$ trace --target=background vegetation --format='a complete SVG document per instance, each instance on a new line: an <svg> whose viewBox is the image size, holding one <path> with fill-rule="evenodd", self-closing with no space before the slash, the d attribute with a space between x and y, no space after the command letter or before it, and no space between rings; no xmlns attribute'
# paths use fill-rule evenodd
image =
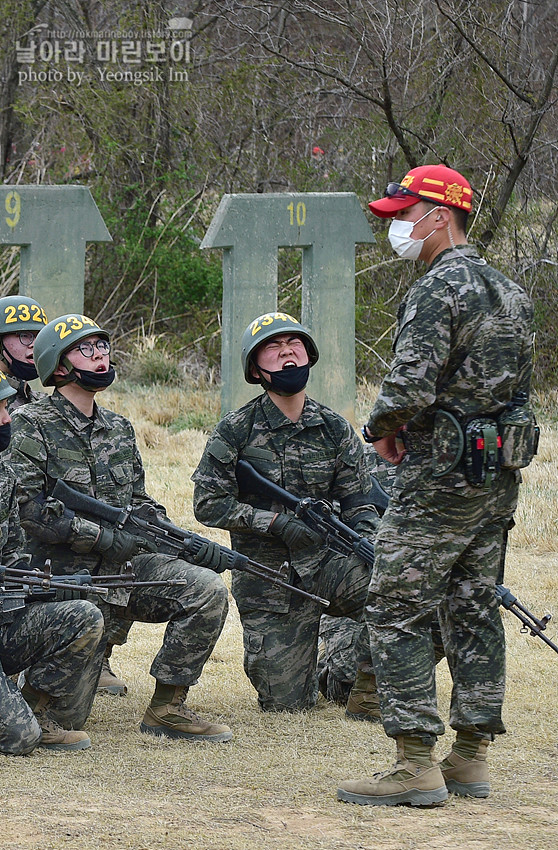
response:
<svg viewBox="0 0 558 850"><path fill-rule="evenodd" d="M464 171L475 189L475 208L470 235L489 260L523 283L535 299L537 315L537 385L556 385L558 376L555 330L558 319L558 217L556 68L558 63L558 9L552 0L277 0L271 3L228 0L158 0L4 0L0 32L0 176L5 183L79 183L90 187L115 242L88 248L85 311L112 329L125 360L138 343L149 351L149 368L169 366L169 381L193 365L210 380L219 376L221 272L219 252L200 252L198 245L224 192L354 191L365 204L414 165L440 161ZM389 338L397 304L414 273L411 264L394 259L387 243L385 223L373 220L379 243L371 250L359 249L357 261L357 350L359 375L377 381L389 359ZM164 31L172 15L192 19L187 81L170 81L171 62L158 63L159 77L143 56L140 65L99 62L96 52L98 33ZM82 62L39 58L31 67L21 62L21 47L38 46L47 28L83 42ZM293 310L298 306L300 257L283 251L280 278L283 304ZM0 256L0 292L9 292L17 285L17 254L11 248ZM139 84L101 79L106 69L144 71L148 78ZM41 82L19 78L21 70L60 71L62 80ZM68 81L68 70L82 72L82 82Z"/></svg>
<svg viewBox="0 0 558 850"><path fill-rule="evenodd" d="M492 262L522 282L534 297L537 315L536 376L543 427L540 453L526 473L508 557L506 582L535 613L556 612L558 437L555 420L558 365L554 331L558 323L558 212L556 83L558 10L553 0L279 0L275 1L3 0L0 24L0 177L4 183L82 184L90 187L115 242L87 249L86 311L112 330L130 384L119 383L105 401L133 419L146 465L149 492L167 505L173 521L226 543L227 535L199 527L191 513L191 474L220 408L216 389L220 348L220 256L197 248L224 192L355 191L363 205L416 164L440 161L464 171L475 189L475 209L470 236ZM233 604L226 628L190 700L199 713L231 724L235 738L224 746L150 740L137 731L153 686L147 668L161 641L161 628L135 625L128 644L114 652L114 667L130 684L126 699L96 699L88 726L93 748L78 754L35 753L28 759L7 760L0 774L3 845L10 850L92 850L102 845L145 850L176 848L287 850L402 850L554 847L557 827L556 656L539 641L519 632L517 619L503 613L508 640L507 734L490 750L493 792L487 801L451 799L443 808L422 812L352 807L335 802L336 783L389 765L393 748L378 727L346 720L340 708L322 703L315 711L290 717L261 715L243 670L239 619ZM357 260L357 355L361 386L359 422L370 408L372 385L383 373L398 301L414 275L412 265L392 258L384 223L370 219L379 241L372 251L359 250ZM193 20L188 83L151 79L139 85L102 81L93 32L123 30L138 32L165 26L172 14ZM83 84L67 82L68 61L35 63L34 70L61 69L62 81L20 82L16 45L27 46L40 37L42 23L52 30L84 33ZM299 303L299 255L281 251L281 305L294 310ZM0 256L0 293L17 288L19 255L8 248ZM443 661L438 670L440 708L446 717L451 684ZM437 748L441 757L449 745L449 734Z"/></svg>

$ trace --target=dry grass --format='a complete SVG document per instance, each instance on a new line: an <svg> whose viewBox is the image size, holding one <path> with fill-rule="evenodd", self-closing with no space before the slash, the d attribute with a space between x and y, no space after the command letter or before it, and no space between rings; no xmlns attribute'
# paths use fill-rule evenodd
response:
<svg viewBox="0 0 558 850"><path fill-rule="evenodd" d="M262 715L242 669L241 629L234 605L222 635L190 700L192 707L208 717L227 721L235 731L231 743L218 745L163 741L142 736L137 730L153 685L147 670L162 636L162 627L134 625L127 645L114 651L114 666L129 682L127 698L97 698L87 727L93 743L91 750L73 754L35 753L26 759L2 759L1 804L4 813L3 846L9 850L92 850L102 846L142 850L196 848L200 850L339 850L425 850L553 847L558 833L557 656L536 639L520 633L518 620L504 612L508 643L508 693L504 714L509 734L500 738L490 753L494 792L484 801L451 798L443 807L425 811L406 808L362 808L335 802L337 781L362 776L393 761L393 746L378 726L345 720L342 709L322 702L314 711L300 715ZM518 597L540 615L546 611L556 615L558 548L556 526L558 429L548 426L543 431L540 455L527 471L508 559L507 582ZM105 402L127 414L136 424L151 493L167 505L174 522L203 531L191 516L191 475L207 436L198 429L172 434L163 425L203 402L171 388L132 394L114 392ZM440 709L446 718L451 684L444 661L438 671ZM206 535L227 543L226 535L205 530ZM437 748L443 753L452 737L449 733ZM548 635L558 642L558 632L551 622Z"/></svg>

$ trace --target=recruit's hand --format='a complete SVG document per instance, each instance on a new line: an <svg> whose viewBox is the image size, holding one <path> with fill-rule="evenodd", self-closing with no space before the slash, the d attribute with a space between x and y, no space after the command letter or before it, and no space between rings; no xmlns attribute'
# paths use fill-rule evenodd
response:
<svg viewBox="0 0 558 850"><path fill-rule="evenodd" d="M323 541L322 537L311 529L302 521L293 515L287 514L276 514L270 525L269 530L273 535L281 538L290 550L298 550L313 547L317 547L322 545Z"/></svg>
<svg viewBox="0 0 558 850"><path fill-rule="evenodd" d="M106 559L118 563L123 563L130 560L135 556L142 553L150 552L152 553L156 551L156 547L150 542L138 536L133 535L118 529L112 529L101 527L98 538L94 545L93 549L98 552Z"/></svg>
<svg viewBox="0 0 558 850"><path fill-rule="evenodd" d="M207 540L203 540L202 545L195 555L187 553L185 557L189 562L211 570L217 573L221 573L228 568L229 561L227 552L223 551L217 543Z"/></svg>

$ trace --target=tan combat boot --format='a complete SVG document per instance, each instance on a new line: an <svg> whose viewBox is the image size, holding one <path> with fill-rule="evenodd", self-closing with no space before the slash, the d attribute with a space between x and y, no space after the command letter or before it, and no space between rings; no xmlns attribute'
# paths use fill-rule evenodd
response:
<svg viewBox="0 0 558 850"><path fill-rule="evenodd" d="M96 690L97 693L124 696L127 694L127 686L124 681L115 675L111 669L109 662L113 646L107 645L102 663L101 671Z"/></svg>
<svg viewBox="0 0 558 850"><path fill-rule="evenodd" d="M143 732L171 738L184 738L196 741L227 742L232 738L232 732L228 726L221 724L213 724L203 720L185 705L185 701L188 691L188 687L182 686L163 685L158 682L154 696L145 713L140 729ZM160 701L163 694L165 702Z"/></svg>
<svg viewBox="0 0 558 850"><path fill-rule="evenodd" d="M419 737L397 737L397 761L391 770L375 774L369 779L343 782L338 789L337 796L338 800L364 805L395 805L430 806L442 803L449 795L439 766L432 761L433 747L425 745Z"/></svg>
<svg viewBox="0 0 558 850"><path fill-rule="evenodd" d="M48 707L52 700L51 696L36 689L26 682L22 689L22 695L33 711L42 732L41 740L36 746L58 751L73 751L85 749L91 747L91 742L86 732L74 730L65 730L48 712Z"/></svg>
<svg viewBox="0 0 558 850"><path fill-rule="evenodd" d="M355 680L350 692L346 707L345 715L349 718L353 719L364 720L371 722L381 722L380 702L376 684L376 679L373 673L358 669Z"/></svg>
<svg viewBox="0 0 558 850"><path fill-rule="evenodd" d="M487 750L490 740L466 731L458 731L452 749L439 765L447 787L448 791L458 796L482 798L488 797L490 791L488 766L487 761Z"/></svg>

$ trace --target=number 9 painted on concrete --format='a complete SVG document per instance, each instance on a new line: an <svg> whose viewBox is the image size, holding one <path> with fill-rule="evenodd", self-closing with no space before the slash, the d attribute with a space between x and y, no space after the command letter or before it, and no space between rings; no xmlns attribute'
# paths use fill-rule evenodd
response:
<svg viewBox="0 0 558 850"><path fill-rule="evenodd" d="M12 191L7 194L5 201L5 210L10 215L5 218L6 222L10 228L14 228L19 223L21 212L21 199L19 194L15 191Z"/></svg>

